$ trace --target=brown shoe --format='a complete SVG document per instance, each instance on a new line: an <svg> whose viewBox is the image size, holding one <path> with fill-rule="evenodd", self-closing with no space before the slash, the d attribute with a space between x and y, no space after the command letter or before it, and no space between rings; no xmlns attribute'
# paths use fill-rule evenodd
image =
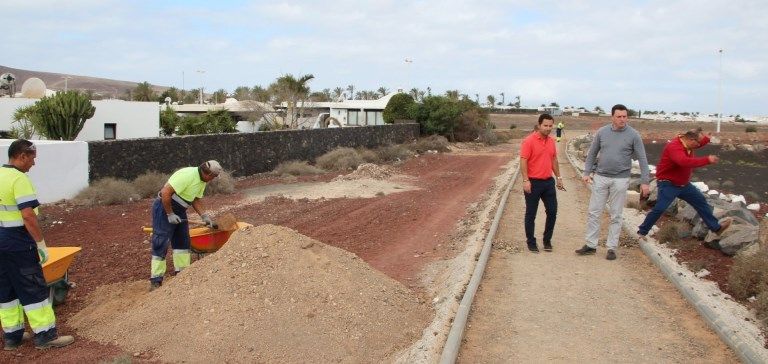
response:
<svg viewBox="0 0 768 364"><path fill-rule="evenodd" d="M60 336L55 339L39 345L36 345L36 349L40 349L57 348L66 346L74 342L73 336L66 335L64 336Z"/></svg>
<svg viewBox="0 0 768 364"><path fill-rule="evenodd" d="M19 347L20 347L23 342L26 341L30 340L33 336L30 332L25 331L23 334L21 342L13 342L5 341L4 348L2 348L6 351L11 351L15 350Z"/></svg>
<svg viewBox="0 0 768 364"><path fill-rule="evenodd" d="M715 232L715 233L719 235L723 233L731 224L733 220L732 218L725 218L722 223L719 224L721 225L720 229Z"/></svg>

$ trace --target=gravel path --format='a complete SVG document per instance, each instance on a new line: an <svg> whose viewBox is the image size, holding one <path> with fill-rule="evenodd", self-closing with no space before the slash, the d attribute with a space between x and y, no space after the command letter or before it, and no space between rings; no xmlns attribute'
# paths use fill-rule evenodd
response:
<svg viewBox="0 0 768 364"><path fill-rule="evenodd" d="M738 362L737 358L704 323L693 309L637 248L619 248L618 261L605 260L605 248L599 248L596 256L578 257L572 252L583 244L586 210L589 193L559 150L561 168L568 192L558 192L559 212L553 242L555 252L534 254L526 250L523 226L524 203L520 178L516 181L496 237L497 245L506 249L494 249L472 311L459 360L464 363L513 362L692 362ZM537 221L537 235L540 241L545 215L541 205Z"/></svg>

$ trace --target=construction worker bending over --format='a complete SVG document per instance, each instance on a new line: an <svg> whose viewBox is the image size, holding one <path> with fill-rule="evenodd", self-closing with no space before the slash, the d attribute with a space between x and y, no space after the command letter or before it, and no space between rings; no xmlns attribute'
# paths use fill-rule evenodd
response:
<svg viewBox="0 0 768 364"><path fill-rule="evenodd" d="M221 173L222 168L216 160L210 160L197 167L186 167L174 172L161 190L153 204L152 213L153 234L151 240L152 247L150 291L161 286L166 270L165 258L169 242L173 250L173 263L176 274L190 265L190 244L189 227L186 210L191 205L206 225L213 226L213 222L210 216L205 213L201 201L206 185Z"/></svg>
<svg viewBox="0 0 768 364"><path fill-rule="evenodd" d="M25 330L24 314L34 334L34 344L39 349L70 345L75 339L71 336L57 336L55 317L41 265L47 261L48 253L46 245L37 217L39 203L37 199L35 189L26 173L35 165L36 147L31 141L20 139L11 143L8 150L9 163L0 167L0 320L4 335L4 350L15 350L30 336Z"/></svg>

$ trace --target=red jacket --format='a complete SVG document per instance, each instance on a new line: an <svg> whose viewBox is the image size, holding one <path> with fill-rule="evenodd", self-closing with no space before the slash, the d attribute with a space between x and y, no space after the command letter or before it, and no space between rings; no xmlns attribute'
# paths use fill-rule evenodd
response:
<svg viewBox="0 0 768 364"><path fill-rule="evenodd" d="M688 150L683 144L679 137L670 141L664 149L658 165L657 164L656 178L659 180L669 180L672 184L680 186L685 185L690 181L693 169L711 164L708 157L695 157L693 150ZM703 135L699 148L709 143L709 137Z"/></svg>

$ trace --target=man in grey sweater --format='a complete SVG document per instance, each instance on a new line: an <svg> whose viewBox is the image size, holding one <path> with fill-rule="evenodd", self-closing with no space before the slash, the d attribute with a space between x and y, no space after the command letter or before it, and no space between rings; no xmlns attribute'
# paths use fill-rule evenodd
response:
<svg viewBox="0 0 768 364"><path fill-rule="evenodd" d="M602 211L607 205L610 218L610 222L606 243L608 251L605 259L612 260L616 259L616 252L623 219L622 215L629 183L633 155L639 161L641 172L641 195L646 197L649 193L649 169L645 151L641 136L636 130L627 125L628 111L624 105L618 104L612 107L612 123L602 127L597 131L586 157L583 180L591 186L592 191L588 211L587 228L584 246L575 252L579 255L586 255L595 254L599 237Z"/></svg>

